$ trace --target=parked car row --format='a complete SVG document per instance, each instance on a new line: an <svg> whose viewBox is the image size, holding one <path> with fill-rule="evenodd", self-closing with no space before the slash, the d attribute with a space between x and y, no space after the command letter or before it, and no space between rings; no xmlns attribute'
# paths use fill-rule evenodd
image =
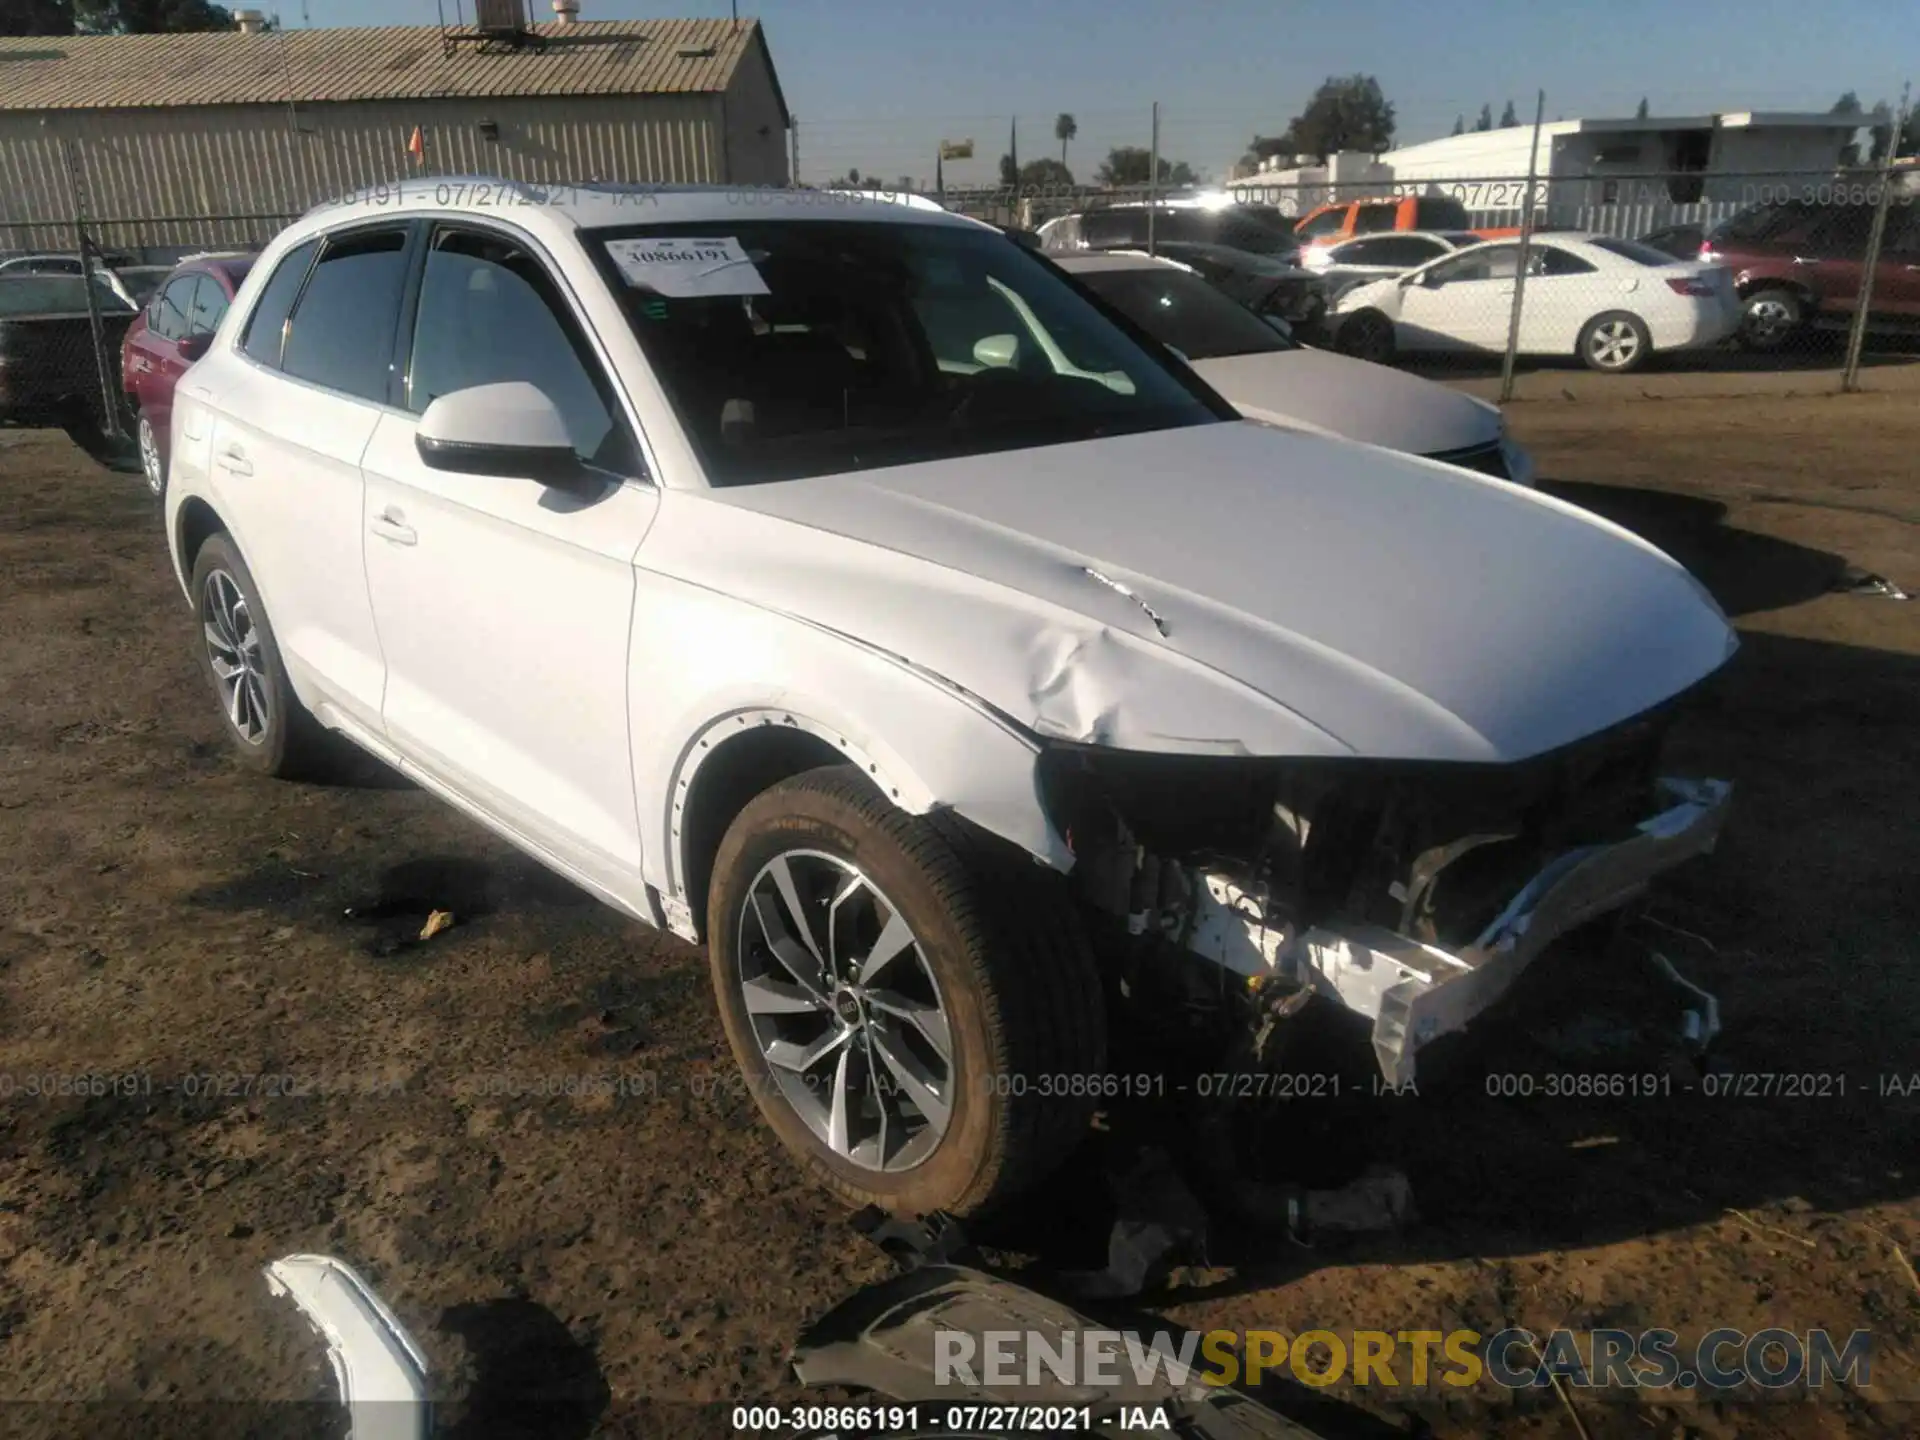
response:
<svg viewBox="0 0 1920 1440"><path fill-rule="evenodd" d="M148 269L94 270L90 282L77 266L70 272L39 272L20 267L0 275L0 424L60 427L95 459L111 460L108 402L112 375L103 376L91 326L97 314L104 343L116 347L144 301L167 272Z"/></svg>

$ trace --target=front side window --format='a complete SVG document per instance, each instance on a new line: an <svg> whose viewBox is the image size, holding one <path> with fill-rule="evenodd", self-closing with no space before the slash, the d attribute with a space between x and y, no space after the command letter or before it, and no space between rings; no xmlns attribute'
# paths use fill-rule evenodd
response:
<svg viewBox="0 0 1920 1440"><path fill-rule="evenodd" d="M1416 200L1414 228L1425 230L1452 230L1468 228L1471 223L1469 213L1463 203L1456 199L1445 197L1423 197Z"/></svg>
<svg viewBox="0 0 1920 1440"><path fill-rule="evenodd" d="M287 327L281 369L289 376L376 403L388 402L394 337L405 276L407 231L394 229L329 236Z"/></svg>
<svg viewBox="0 0 1920 1440"><path fill-rule="evenodd" d="M1437 258L1446 252L1446 246L1430 240L1401 236L1393 236L1360 242L1352 249L1365 251L1365 258L1356 262L1372 265L1412 268Z"/></svg>
<svg viewBox="0 0 1920 1440"><path fill-rule="evenodd" d="M633 473L636 453L625 426L616 416L611 390L557 288L539 261L509 237L447 228L435 234L423 275L406 389L408 410L422 414L435 398L477 386L519 381L535 384L555 405L565 421L576 454L584 461L615 473Z"/></svg>
<svg viewBox="0 0 1920 1440"><path fill-rule="evenodd" d="M1151 336L1195 361L1288 350L1295 347L1269 324L1198 277L1169 267L1091 271L1079 274L1080 281Z"/></svg>
<svg viewBox="0 0 1920 1440"><path fill-rule="evenodd" d="M1467 281L1506 280L1518 278L1519 247L1512 245L1494 245L1467 252L1454 259L1436 265L1426 273L1426 284L1441 285Z"/></svg>
<svg viewBox="0 0 1920 1440"><path fill-rule="evenodd" d="M281 366L285 330L295 302L307 277L320 242L314 239L296 247L282 259L249 317L242 345L243 352L261 364L277 369Z"/></svg>
<svg viewBox="0 0 1920 1440"><path fill-rule="evenodd" d="M1230 414L1094 305L1047 262L996 233L955 225L883 221L742 219L692 226L630 227L593 232L586 237L714 485L755 483L929 461L1206 423Z"/></svg>

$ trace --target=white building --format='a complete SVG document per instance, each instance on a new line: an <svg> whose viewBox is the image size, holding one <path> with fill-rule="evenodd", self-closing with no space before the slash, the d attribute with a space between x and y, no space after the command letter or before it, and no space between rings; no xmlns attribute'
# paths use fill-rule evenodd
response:
<svg viewBox="0 0 1920 1440"><path fill-rule="evenodd" d="M1541 183L1534 199L1546 222L1624 235L1675 223L1710 223L1789 185L1809 185L1834 174L1864 118L1812 113L1729 112L1702 116L1558 120L1540 126L1538 156L1532 155L1533 126L1518 126L1458 135L1389 151L1377 157L1333 156L1343 167L1269 168L1229 183L1236 194L1305 211L1337 191L1336 198L1362 198L1367 194L1446 194L1462 200L1479 224L1517 223L1525 203L1525 182L1532 160Z"/></svg>

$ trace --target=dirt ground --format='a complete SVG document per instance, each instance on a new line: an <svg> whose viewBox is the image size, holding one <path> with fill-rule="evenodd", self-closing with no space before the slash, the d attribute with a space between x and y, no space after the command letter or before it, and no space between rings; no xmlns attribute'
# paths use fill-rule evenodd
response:
<svg viewBox="0 0 1920 1440"><path fill-rule="evenodd" d="M0 1434L327 1433L332 1380L290 1305L269 1300L260 1269L288 1252L331 1252L367 1273L431 1353L450 1434L551 1436L726 1428L726 1401L800 1398L784 1354L805 1321L890 1268L785 1161L734 1081L700 953L603 910L421 792L370 770L361 783L308 787L256 781L229 764L151 506L133 478L101 472L54 434L0 431L0 1040L0 1396ZM1904 1259L1920 1242L1920 1099L1894 1093L1920 1071L1920 828L1920 606L1829 590L1847 562L1920 590L1920 393L1644 400L1659 379L1515 405L1512 421L1560 492L1640 530L1693 566L1741 625L1744 649L1680 741L1689 768L1736 781L1738 812L1720 852L1677 877L1609 956L1539 968L1474 1060L1422 1094L1298 1103L1287 1146L1307 1179L1341 1180L1368 1161L1397 1164L1411 1181L1420 1220L1400 1235L1301 1246L1214 1234L1205 1259L1139 1307L1187 1328L1470 1329L1623 1327L1872 1330L1872 1383L1790 1401L1617 1400L1557 1394L1267 1385L1266 1397L1330 1435L1737 1437L1911 1436L1920 1427L1920 1286ZM1633 974L1654 947L1721 998L1721 1070L1825 1077L1819 1096L1548 1098L1549 1077L1577 1072L1670 1074L1679 992ZM1040 1276L1099 1247L1096 1158L990 1238ZM625 1093L547 1097L497 1092L572 1077L624 1078ZM29 1094L46 1076L116 1077L105 1095ZM427 943L405 944L435 907L457 922ZM1488 1095L1511 1075L1533 1077L1532 1097Z"/></svg>

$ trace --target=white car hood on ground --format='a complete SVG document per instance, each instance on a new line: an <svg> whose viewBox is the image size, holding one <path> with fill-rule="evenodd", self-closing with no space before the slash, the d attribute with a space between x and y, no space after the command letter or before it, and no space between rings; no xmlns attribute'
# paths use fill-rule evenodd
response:
<svg viewBox="0 0 1920 1440"><path fill-rule="evenodd" d="M819 478L667 495L639 563L848 636L967 691L1039 734L1124 748L1168 752L1514 761L1561 746L1635 715L1697 682L1733 653L1733 632L1702 586L1662 552L1575 507L1455 468L1251 423L1225 423Z"/></svg>
<svg viewBox="0 0 1920 1440"><path fill-rule="evenodd" d="M1496 407L1443 385L1395 369L1322 350L1304 349L1194 361L1191 367L1241 412L1259 420L1307 428L1414 454L1433 454L1491 444L1500 438L1500 417Z"/></svg>

